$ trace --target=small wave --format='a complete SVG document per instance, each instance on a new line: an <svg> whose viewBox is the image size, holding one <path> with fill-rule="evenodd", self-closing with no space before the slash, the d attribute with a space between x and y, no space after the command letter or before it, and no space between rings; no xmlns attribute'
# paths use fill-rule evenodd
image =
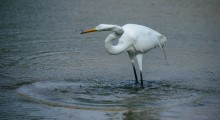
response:
<svg viewBox="0 0 220 120"><path fill-rule="evenodd" d="M199 93L193 90L181 89L174 88L171 86L161 82L152 82L149 86L144 89L137 89L137 86L135 87L130 86L130 90L125 84L125 88L121 85L116 86L112 85L98 85L94 83L71 82L51 82L41 82L33 83L29 85L25 85L21 87L17 90L19 94L28 98L32 101L38 102L38 103L56 106L79 109L84 109L107 110L125 110L131 108L135 110L152 108L153 107L164 107L176 105L194 101L201 97Z"/></svg>

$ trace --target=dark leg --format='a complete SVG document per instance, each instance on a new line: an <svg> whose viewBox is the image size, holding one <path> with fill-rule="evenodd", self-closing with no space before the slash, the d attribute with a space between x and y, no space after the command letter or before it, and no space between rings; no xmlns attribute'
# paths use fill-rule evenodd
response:
<svg viewBox="0 0 220 120"><path fill-rule="evenodd" d="M142 89L143 87L143 83L142 70L142 64L143 54L138 54L136 56L138 65L139 65L140 72L141 84Z"/></svg>
<svg viewBox="0 0 220 120"><path fill-rule="evenodd" d="M134 63L132 63L134 73L135 77L135 84L139 83L138 82L138 80L135 67Z"/></svg>
<svg viewBox="0 0 220 120"><path fill-rule="evenodd" d="M143 89L143 82L142 71L140 71L141 82L141 86Z"/></svg>

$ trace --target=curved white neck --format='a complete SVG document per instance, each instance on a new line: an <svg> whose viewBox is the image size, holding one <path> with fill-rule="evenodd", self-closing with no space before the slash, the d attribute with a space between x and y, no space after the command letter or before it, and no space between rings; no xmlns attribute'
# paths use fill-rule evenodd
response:
<svg viewBox="0 0 220 120"><path fill-rule="evenodd" d="M112 45L112 41L120 37L122 35L116 35L116 33L111 33L113 34L109 34L107 38L105 40L105 47L108 53L111 54L118 54L122 51L117 51L119 50L115 47L117 46Z"/></svg>
<svg viewBox="0 0 220 120"><path fill-rule="evenodd" d="M118 54L122 52L118 47L117 45L113 46L115 45L112 45L112 41L120 37L121 37L121 36L124 32L123 28L119 26L115 25L103 24L101 24L95 28L98 30L103 31L113 31L114 33L108 35L108 36L105 40L105 47L109 54Z"/></svg>

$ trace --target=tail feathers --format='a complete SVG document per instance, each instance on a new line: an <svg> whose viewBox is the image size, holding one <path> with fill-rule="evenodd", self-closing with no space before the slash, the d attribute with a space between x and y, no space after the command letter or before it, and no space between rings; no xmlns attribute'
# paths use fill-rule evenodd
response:
<svg viewBox="0 0 220 120"><path fill-rule="evenodd" d="M161 49L162 50L163 50L164 55L167 65L168 63L165 50L164 49L165 42L167 41L165 36L163 35L162 34L159 38L159 46Z"/></svg>
<svg viewBox="0 0 220 120"><path fill-rule="evenodd" d="M163 35L162 34L159 38L159 45L162 50L162 45L163 47L166 41L167 41L165 36Z"/></svg>

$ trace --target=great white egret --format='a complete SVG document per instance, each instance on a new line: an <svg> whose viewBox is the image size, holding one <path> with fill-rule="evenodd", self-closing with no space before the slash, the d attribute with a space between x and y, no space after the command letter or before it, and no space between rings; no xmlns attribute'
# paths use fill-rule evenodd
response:
<svg viewBox="0 0 220 120"><path fill-rule="evenodd" d="M154 48L159 47L163 50L165 58L166 60L166 55L164 49L164 44L166 41L166 37L156 31L144 26L135 24L127 24L121 27L121 26L106 24L101 24L97 26L97 27L83 31L80 33L82 34L99 31L111 31L114 33L109 34L107 38L105 40L105 47L108 53L111 54L116 55L121 53L126 50L128 54L132 63L134 73L135 77L135 82L137 85L138 81L136 70L134 64L134 60L136 56L136 58L139 68L140 71L141 87L143 87L142 67L142 64L143 54L149 51ZM112 45L112 41L117 39L118 37L119 39L118 44L116 45Z"/></svg>

